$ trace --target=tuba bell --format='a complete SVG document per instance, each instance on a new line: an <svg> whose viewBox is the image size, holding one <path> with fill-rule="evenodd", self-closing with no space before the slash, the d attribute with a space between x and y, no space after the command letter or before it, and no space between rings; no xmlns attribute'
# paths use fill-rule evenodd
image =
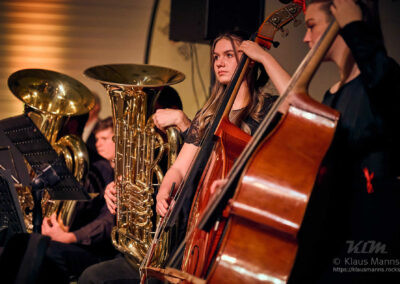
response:
<svg viewBox="0 0 400 284"><path fill-rule="evenodd" d="M122 64L114 64L91 67L84 72L85 75L101 83L106 89L111 101L114 127L115 155L115 183L117 195L116 224L112 232L112 239L114 246L126 256L131 265L138 269L151 243L155 226L159 219L153 217L154 191L161 184L163 173L159 164L164 152L168 151L168 164L171 165L175 161L181 144L179 131L174 127L170 127L167 131L167 143L155 129L151 116L154 111L154 105L163 86L175 84L183 81L185 77L183 73L167 68L148 65ZM166 261L170 244L170 233L161 236L162 242L152 264L157 267Z"/></svg>
<svg viewBox="0 0 400 284"><path fill-rule="evenodd" d="M87 149L83 141L77 135L67 135L58 139L59 133L62 128L65 124L70 116L80 115L89 112L94 106L95 102L94 97L90 90L78 81L66 75L53 71L41 69L24 69L11 74L8 80L8 84L9 88L14 95L25 104L25 109L28 115L59 155L63 156L67 166L79 182L83 181L86 177L88 171L89 161ZM42 203L43 215L48 217L57 211L57 221L66 232L73 221L75 205L77 201L58 201L50 199L50 195L46 192L43 198ZM17 191L22 211L25 212L24 220L28 232L32 232L33 227L32 220L32 214L28 213L33 207L33 199L30 190L23 188ZM34 172L31 170L30 173L33 178Z"/></svg>

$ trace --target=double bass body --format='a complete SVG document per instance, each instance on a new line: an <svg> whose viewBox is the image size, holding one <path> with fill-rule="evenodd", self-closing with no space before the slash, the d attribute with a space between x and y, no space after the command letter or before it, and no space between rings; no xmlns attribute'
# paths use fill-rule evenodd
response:
<svg viewBox="0 0 400 284"><path fill-rule="evenodd" d="M270 135L260 144L247 164L234 196L227 207L228 219L220 249L215 262L207 279L209 283L233 283L239 280L248 283L285 283L290 273L297 251L296 237L302 221L310 194L321 162L332 140L337 118L334 111L322 106L312 114L309 111L294 107L290 108L287 115Z"/></svg>

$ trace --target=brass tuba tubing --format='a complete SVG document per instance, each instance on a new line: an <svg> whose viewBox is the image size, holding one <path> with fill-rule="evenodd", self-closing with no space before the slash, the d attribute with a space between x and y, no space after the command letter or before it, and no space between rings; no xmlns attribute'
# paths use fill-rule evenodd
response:
<svg viewBox="0 0 400 284"><path fill-rule="evenodd" d="M115 161L115 180L117 195L117 207L116 214L117 224L112 233L112 240L115 247L127 255L132 265L138 268L146 254L152 240L152 236L155 226L152 221L153 213L152 209L154 190L161 182L163 174L158 164L165 152L169 149L177 149L179 138L171 133L177 133L176 129L169 131L167 143L156 131L151 117L156 99L163 86L175 84L184 80L184 75L177 71L162 67L147 65L123 64L112 64L108 65L96 66L85 70L85 75L101 83L106 89L111 101L114 125L116 154ZM155 258L155 265L161 265L168 255L168 247L164 245ZM170 235L166 234L161 238L168 239ZM163 241L163 244L168 244L168 241Z"/></svg>
<svg viewBox="0 0 400 284"><path fill-rule="evenodd" d="M8 85L12 93L27 106L31 109L27 114L32 120L59 155L62 155L69 169L74 175L78 181L82 181L86 176L88 169L89 160L86 146L80 138L74 135L66 135L57 140L59 132L70 116L84 114L90 111L94 107L95 101L94 96L88 88L78 81L73 78L61 73L43 69L25 69L12 73L8 79ZM76 202L70 201L50 201L48 193L42 205L45 216L50 216L53 212L58 211L57 219L61 221L60 225L66 229L71 224L74 214L74 210ZM18 192L20 202L23 212L27 212L26 207L34 206L32 197L26 196L26 191L22 193ZM24 219L28 232L32 232L32 214L25 213ZM28 198L30 200L26 206ZM35 175L32 171L31 176Z"/></svg>

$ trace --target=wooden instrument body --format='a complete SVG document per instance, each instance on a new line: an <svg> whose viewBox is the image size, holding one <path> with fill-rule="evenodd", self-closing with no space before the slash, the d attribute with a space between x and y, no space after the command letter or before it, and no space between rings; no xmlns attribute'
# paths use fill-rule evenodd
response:
<svg viewBox="0 0 400 284"><path fill-rule="evenodd" d="M193 202L187 231L192 233L186 245L183 261L182 270L198 277L205 277L205 271L209 266L215 247L212 246L213 243L218 242L220 233L218 229L207 232L196 228L197 224L213 194L210 190L212 184L215 180L222 179L226 177L234 162L244 148L251 137L233 124L229 122L227 118L223 118L216 132L216 141L214 150L201 179Z"/></svg>
<svg viewBox="0 0 400 284"><path fill-rule="evenodd" d="M305 95L296 95L286 114L274 130L260 144L245 168L234 196L230 201L225 212L229 215L222 242L218 254L206 282L215 283L285 283L291 271L297 251L297 244L296 239L315 180L322 160L331 143L335 130L338 116L336 111L332 110L325 106L316 104L312 106L304 103L310 99ZM301 107L307 105L306 109Z"/></svg>

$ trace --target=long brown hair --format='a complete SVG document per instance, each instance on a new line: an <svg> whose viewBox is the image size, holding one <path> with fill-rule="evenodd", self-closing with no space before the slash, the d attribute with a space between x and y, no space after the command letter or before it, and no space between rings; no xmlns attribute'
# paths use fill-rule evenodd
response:
<svg viewBox="0 0 400 284"><path fill-rule="evenodd" d="M261 113L262 107L266 96L261 92L260 88L265 85L269 78L263 68L260 68L260 64L256 63L248 72L245 79L249 88L251 94L250 103L235 116L232 122L241 127L245 131L249 133L250 129L247 124L240 120L248 115L256 121L258 122L262 120ZM222 95L225 91L227 86L215 80L215 82L211 90L211 94L199 114L199 131L200 137L202 137L212 117L213 117L220 105L223 97ZM215 61L213 55L215 47L218 41L222 39L226 39L230 41L236 57L237 62L239 63L239 58L235 43L238 45L244 40L249 38L242 32L230 32L219 35L213 42L211 48L211 53L210 57L212 72L214 72L214 65Z"/></svg>

